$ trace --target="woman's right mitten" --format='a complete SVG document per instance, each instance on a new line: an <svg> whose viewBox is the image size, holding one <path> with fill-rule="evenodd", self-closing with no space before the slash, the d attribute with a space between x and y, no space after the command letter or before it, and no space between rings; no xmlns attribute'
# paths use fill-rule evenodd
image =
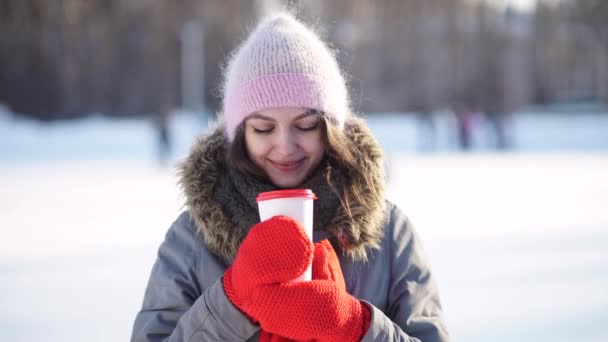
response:
<svg viewBox="0 0 608 342"><path fill-rule="evenodd" d="M251 298L255 288L260 285L287 282L301 276L311 264L313 258L314 246L299 223L290 217L282 216L275 216L268 220L259 223L253 226L240 246L236 257L232 265L226 270L223 280L224 289L230 301L252 320L257 321L250 313Z"/></svg>

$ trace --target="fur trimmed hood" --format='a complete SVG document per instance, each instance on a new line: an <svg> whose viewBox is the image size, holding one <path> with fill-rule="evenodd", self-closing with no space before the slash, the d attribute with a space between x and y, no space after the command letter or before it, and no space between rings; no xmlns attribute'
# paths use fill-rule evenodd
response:
<svg viewBox="0 0 608 342"><path fill-rule="evenodd" d="M385 207L384 190L385 181L383 165L384 161L381 147L371 133L363 120L353 116L346 121L344 135L353 143L348 145L355 156L357 166L363 176L350 178L346 191L355 190L359 196L349 196L346 205L339 205L330 225L324 229L336 238L344 254L356 260L367 260L367 249L378 249L384 232ZM236 255L239 246L247 232L237 228L219 204L213 198L214 189L221 173L226 171L227 138L221 125L201 137L193 144L189 156L181 162L178 168L179 183L186 201L185 205L194 221L198 231L202 233L207 247L211 252L228 260L232 260Z"/></svg>

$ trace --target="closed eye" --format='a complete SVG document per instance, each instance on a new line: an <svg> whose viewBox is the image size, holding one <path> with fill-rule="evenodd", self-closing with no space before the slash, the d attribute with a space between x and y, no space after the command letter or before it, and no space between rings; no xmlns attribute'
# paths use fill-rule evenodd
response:
<svg viewBox="0 0 608 342"><path fill-rule="evenodd" d="M311 131L315 130L319 127L320 119L320 115L316 112L318 111L311 110L303 117L297 120L295 126L298 130L303 131Z"/></svg>
<svg viewBox="0 0 608 342"><path fill-rule="evenodd" d="M254 133L261 134L267 134L271 132L272 132L273 128L262 129L258 129L254 127L252 127Z"/></svg>
<svg viewBox="0 0 608 342"><path fill-rule="evenodd" d="M301 131L311 131L315 130L319 126L319 122L317 120L314 124L306 126L297 126L295 127Z"/></svg>

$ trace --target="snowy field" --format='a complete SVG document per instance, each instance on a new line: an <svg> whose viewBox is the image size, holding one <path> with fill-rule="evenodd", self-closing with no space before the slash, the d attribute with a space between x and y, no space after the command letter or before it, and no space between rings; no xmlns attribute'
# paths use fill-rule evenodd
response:
<svg viewBox="0 0 608 342"><path fill-rule="evenodd" d="M544 116L516 115L512 121L517 150L500 154L489 151L484 133L474 136L479 152L464 154L453 151L446 117L439 117L438 153L416 154L416 126L411 118L395 115L370 116L370 125L389 153L389 198L399 204L416 225L438 281L450 332L454 341L575 341L591 342L608 341L608 238L608 113L583 113L576 119L558 113ZM0 113L0 341L128 341L133 319L141 303L149 272L167 228L180 212L183 201L177 187L174 169L161 167L156 163L152 129L149 122L137 120L109 120L97 117L81 121L42 125ZM193 136L205 126L188 116L179 116L172 125L178 133L174 160L183 155Z"/></svg>

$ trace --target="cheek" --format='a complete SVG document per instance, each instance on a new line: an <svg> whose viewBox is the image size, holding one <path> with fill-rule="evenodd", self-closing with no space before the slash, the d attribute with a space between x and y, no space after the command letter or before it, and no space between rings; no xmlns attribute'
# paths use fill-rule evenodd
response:
<svg viewBox="0 0 608 342"><path fill-rule="evenodd" d="M259 139L250 135L248 137L246 134L245 140L245 144L247 152L249 156L254 162L259 159L264 157L267 153L266 144Z"/></svg>
<svg viewBox="0 0 608 342"><path fill-rule="evenodd" d="M325 151L325 147L319 136L319 138L317 139L308 139L303 143L302 147L306 152L308 154L316 160L321 159L323 156Z"/></svg>

